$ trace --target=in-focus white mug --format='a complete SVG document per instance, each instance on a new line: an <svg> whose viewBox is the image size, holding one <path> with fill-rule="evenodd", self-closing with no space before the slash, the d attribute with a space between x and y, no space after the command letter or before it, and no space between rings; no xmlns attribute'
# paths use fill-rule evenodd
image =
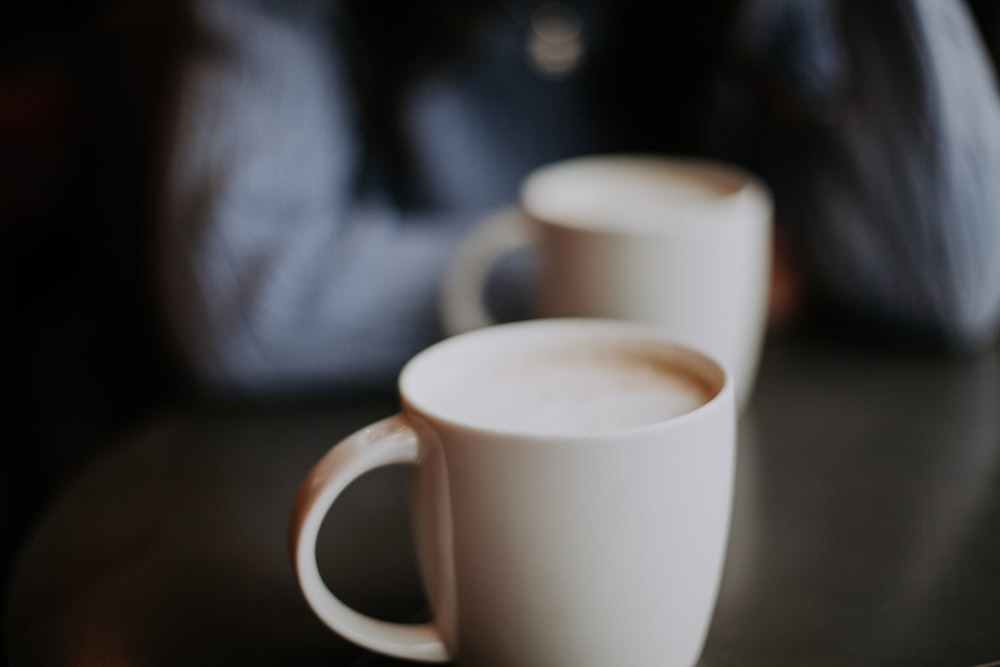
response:
<svg viewBox="0 0 1000 667"><path fill-rule="evenodd" d="M607 155L572 159L540 168L524 181L520 205L500 212L475 229L460 248L443 281L442 312L445 331L451 335L494 323L484 303L484 283L501 256L528 245L537 252L539 272L535 299L538 317L599 317L627 319L659 326L673 337L707 351L723 362L735 377L738 406L745 407L752 392L765 332L771 263L772 199L764 184L747 172L726 164L701 160L635 155Z"/></svg>
<svg viewBox="0 0 1000 667"><path fill-rule="evenodd" d="M452 662L468 667L650 667L691 666L700 655L716 600L728 538L734 470L736 413L733 388L723 367L707 355L673 342L655 328L621 321L563 318L498 325L448 339L425 350L408 363L399 377L402 412L359 431L337 444L318 462L300 487L290 521L290 538L297 578L307 601L320 619L347 639L375 651L415 661ZM410 500L417 557L433 620L423 625L398 625L367 617L343 604L323 582L316 556L317 535L330 507L349 483L374 468L395 464L412 465Z"/></svg>

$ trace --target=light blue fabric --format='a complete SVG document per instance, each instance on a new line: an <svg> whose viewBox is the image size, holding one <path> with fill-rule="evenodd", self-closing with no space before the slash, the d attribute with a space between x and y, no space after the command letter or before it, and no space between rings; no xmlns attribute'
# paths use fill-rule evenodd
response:
<svg viewBox="0 0 1000 667"><path fill-rule="evenodd" d="M403 116L416 145L418 187L435 208L418 214L395 208L387 192L359 187L358 174L366 164L333 3L310 0L199 0L195 6L201 38L189 51L181 73L170 135L159 242L164 293L174 338L191 368L206 386L225 391L272 392L387 385L410 356L440 337L436 299L441 272L459 239L490 210L513 201L523 174L546 161L606 149L608 139L595 132L577 80L549 81L532 73L522 54L523 27L501 19L475 56L420 82ZM790 222L824 286L839 300L859 310L940 334L969 347L992 341L1000 314L1000 200L993 184L1000 175L1000 112L991 67L963 5L954 0L919 0L848 11L841 32L813 19L840 3L810 2L815 10L745 17L735 41L765 68L780 70L789 53L768 41L801 25L821 28L814 65L788 68L783 82L808 99L823 101L825 89L844 83L852 92L813 142L776 149L760 166L793 217Z"/></svg>
<svg viewBox="0 0 1000 667"><path fill-rule="evenodd" d="M850 59L846 92L831 115L811 139L778 152L781 174L776 178L789 196L789 221L803 244L808 262L835 300L870 321L890 323L898 329L933 336L958 349L974 350L994 341L1000 312L1000 107L992 64L964 4L956 0L888 0L878 3L846 3L841 39Z"/></svg>

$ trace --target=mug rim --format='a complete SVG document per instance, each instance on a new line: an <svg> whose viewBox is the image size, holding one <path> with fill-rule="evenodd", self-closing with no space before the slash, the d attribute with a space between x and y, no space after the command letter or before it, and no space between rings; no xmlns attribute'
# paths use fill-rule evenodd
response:
<svg viewBox="0 0 1000 667"><path fill-rule="evenodd" d="M744 220L751 217L754 222L768 223L773 215L773 193L761 178L749 170L738 165L711 158L650 153L609 153L572 157L543 165L530 172L521 184L520 197L523 209L530 217L547 225L591 233L630 234L653 236L674 234L684 231L703 233L712 231L712 227L704 224L704 215L692 213L675 220L670 224L654 224L606 225L596 222L581 222L553 212L553 205L539 202L552 196L541 193L544 188L552 188L554 179L578 177L587 169L652 168L651 175L656 175L683 171L698 172L729 180L735 184L718 195L690 200L694 208L702 207L711 217Z"/></svg>
<svg viewBox="0 0 1000 667"><path fill-rule="evenodd" d="M650 325L607 318L585 318L559 317L543 318L497 324L446 338L424 349L406 363L399 375L397 387L405 412L412 410L423 416L452 427L486 434L547 442L570 441L597 441L618 436L637 435L680 425L697 418L704 412L715 409L725 400L735 403L733 378L728 370L713 356ZM426 383L421 383L421 377L430 372L446 356L468 354L470 349L482 349L491 341L512 337L522 341L550 339L560 331L578 340L607 341L647 345L663 358L680 359L682 370L695 374L711 388L711 397L687 412L650 423L601 430L553 432L486 425L451 415L424 399Z"/></svg>

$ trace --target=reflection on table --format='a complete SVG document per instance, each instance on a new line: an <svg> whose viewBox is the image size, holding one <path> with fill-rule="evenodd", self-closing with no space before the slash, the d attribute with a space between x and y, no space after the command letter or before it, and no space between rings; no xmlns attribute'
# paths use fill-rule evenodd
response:
<svg viewBox="0 0 1000 667"><path fill-rule="evenodd" d="M1000 390L1000 349L976 359L952 360L914 356L816 338L788 338L769 342L754 399L741 424L738 472L730 549L720 600L701 665L974 665L1000 659ZM12 667L95 664L112 666L283 665L404 665L363 652L333 635L312 616L294 585L284 529L293 493L313 462L340 437L396 409L395 398L386 396L296 405L192 405L166 410L87 469L51 507L23 553L9 601L5 641ZM359 610L395 621L410 618L423 607L406 525L404 470L386 468L355 483L324 526L319 553L329 585Z"/></svg>

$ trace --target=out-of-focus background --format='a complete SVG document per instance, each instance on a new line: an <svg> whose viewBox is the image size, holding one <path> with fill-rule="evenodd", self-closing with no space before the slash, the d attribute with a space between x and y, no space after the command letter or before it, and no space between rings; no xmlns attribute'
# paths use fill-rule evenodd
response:
<svg viewBox="0 0 1000 667"><path fill-rule="evenodd" d="M152 285L152 224L158 129L170 80L171 55L180 33L183 4L156 0L35 0L10 3L0 13L0 337L0 565L5 583L19 541L44 503L72 470L86 463L111 437L175 391L176 385L161 337Z"/></svg>

